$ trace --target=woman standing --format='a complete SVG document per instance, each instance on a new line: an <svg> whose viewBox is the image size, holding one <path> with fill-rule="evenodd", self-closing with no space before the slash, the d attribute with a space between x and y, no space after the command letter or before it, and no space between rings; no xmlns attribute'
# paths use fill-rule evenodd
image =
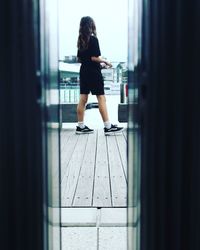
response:
<svg viewBox="0 0 200 250"><path fill-rule="evenodd" d="M96 36L96 27L94 22L92 18L88 16L81 18L80 24L78 41L77 45L78 49L78 53L77 54L78 60L81 64L80 73L80 99L77 108L78 125L76 129L77 134L93 133L95 131L87 127L84 123L84 116L85 106L88 99L88 95L91 91L92 94L97 96L99 110L104 124L104 131L105 135L107 135L122 131L123 127L119 127L110 123L108 115L105 96L104 91L104 83L101 71L101 62L107 67L112 67L111 63L101 58L101 54L98 40Z"/></svg>

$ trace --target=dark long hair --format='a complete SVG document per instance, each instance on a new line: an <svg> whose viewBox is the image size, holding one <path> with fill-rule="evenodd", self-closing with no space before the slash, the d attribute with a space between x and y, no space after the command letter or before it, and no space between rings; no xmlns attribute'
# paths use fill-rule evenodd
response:
<svg viewBox="0 0 200 250"><path fill-rule="evenodd" d="M92 35L96 36L96 28L94 20L90 17L88 16L84 16L86 17L82 17L80 23L79 34L78 39L77 46L79 50L84 50L88 48L89 40L90 40L90 36Z"/></svg>

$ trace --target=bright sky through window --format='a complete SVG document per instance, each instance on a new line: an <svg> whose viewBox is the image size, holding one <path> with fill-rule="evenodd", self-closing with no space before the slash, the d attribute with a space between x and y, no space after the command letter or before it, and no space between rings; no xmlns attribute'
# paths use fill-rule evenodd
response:
<svg viewBox="0 0 200 250"><path fill-rule="evenodd" d="M97 34L100 44L101 54L111 61L127 61L127 52L128 44L127 46L128 34L128 0L59 0L59 35L60 55L60 59L64 59L64 56L69 55L76 55L77 51L77 46L76 48L79 26L80 20L82 16L91 16L95 21L97 28Z"/></svg>

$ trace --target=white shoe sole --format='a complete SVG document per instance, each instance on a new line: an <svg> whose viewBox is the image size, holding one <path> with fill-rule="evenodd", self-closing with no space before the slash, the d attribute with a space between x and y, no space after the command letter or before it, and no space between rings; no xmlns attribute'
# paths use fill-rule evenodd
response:
<svg viewBox="0 0 200 250"><path fill-rule="evenodd" d="M79 134L91 134L95 132L93 131L88 132L90 131L87 132L81 132L77 131L74 133Z"/></svg>
<svg viewBox="0 0 200 250"><path fill-rule="evenodd" d="M103 133L107 136L107 135L111 135L120 134L122 132L123 132L124 128L118 131L106 132Z"/></svg>

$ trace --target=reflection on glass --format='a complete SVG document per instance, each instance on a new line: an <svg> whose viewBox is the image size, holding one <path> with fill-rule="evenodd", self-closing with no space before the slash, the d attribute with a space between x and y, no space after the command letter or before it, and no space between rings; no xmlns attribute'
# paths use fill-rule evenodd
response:
<svg viewBox="0 0 200 250"><path fill-rule="evenodd" d="M128 245L129 249L140 250L140 153L140 141L141 139L139 119L138 115L139 111L139 106L138 108L139 100L139 93L138 70L140 65L141 33L141 5L142 1L138 0L129 0L129 58L128 62L129 70L129 117L128 140L128 180L129 184L128 189Z"/></svg>
<svg viewBox="0 0 200 250"><path fill-rule="evenodd" d="M44 221L45 219L44 237L47 239L48 245L43 247L46 249L60 250L61 237L60 228L60 170L59 125L60 114L59 113L59 99L58 76L58 64L57 21L57 1L51 0L45 1L41 0L40 4L41 46L41 68L42 90L42 95L44 114L44 120L43 133L44 163L47 183L43 184L47 187L45 194L44 200L47 202L44 205Z"/></svg>

